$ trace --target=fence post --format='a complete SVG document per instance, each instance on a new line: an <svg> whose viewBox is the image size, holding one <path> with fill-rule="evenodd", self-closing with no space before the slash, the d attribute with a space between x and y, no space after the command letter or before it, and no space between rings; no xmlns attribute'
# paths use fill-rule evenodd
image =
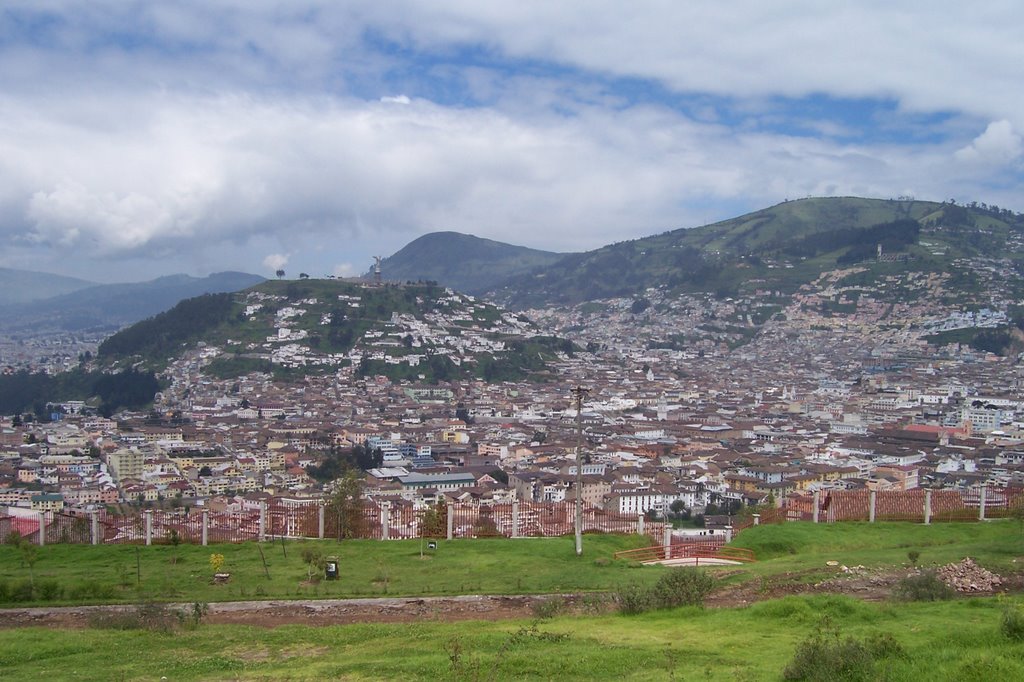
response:
<svg viewBox="0 0 1024 682"><path fill-rule="evenodd" d="M390 535L390 520L391 502L386 500L381 503L381 516L382 536L382 540L388 540Z"/></svg>
<svg viewBox="0 0 1024 682"><path fill-rule="evenodd" d="M813 490L813 506L812 513L813 523L819 523L820 497L820 490Z"/></svg>
<svg viewBox="0 0 1024 682"><path fill-rule="evenodd" d="M267 507L266 502L261 501L259 515L258 538L258 542L265 542L266 538Z"/></svg>
<svg viewBox="0 0 1024 682"><path fill-rule="evenodd" d="M665 555L665 559L671 558L672 533L672 529L670 525L666 524L663 528L663 543Z"/></svg>
<svg viewBox="0 0 1024 682"><path fill-rule="evenodd" d="M99 545L101 542L99 531L99 517L97 511L91 511L91 545Z"/></svg>
<svg viewBox="0 0 1024 682"><path fill-rule="evenodd" d="M153 510L147 509L144 514L145 524L145 543L147 546L152 545L152 520Z"/></svg>
<svg viewBox="0 0 1024 682"><path fill-rule="evenodd" d="M202 546L208 546L208 541L209 515L209 510L204 508L201 512L201 542Z"/></svg>
<svg viewBox="0 0 1024 682"><path fill-rule="evenodd" d="M725 543L727 544L732 541L733 533L733 526L728 526L724 529L725 533Z"/></svg>
<svg viewBox="0 0 1024 682"><path fill-rule="evenodd" d="M512 525L511 538L518 538L520 529L519 526L519 503L517 499L512 502Z"/></svg>
<svg viewBox="0 0 1024 682"><path fill-rule="evenodd" d="M456 506L457 505L453 504L448 506L447 511L447 540L451 541L454 536L454 514Z"/></svg>
<svg viewBox="0 0 1024 682"><path fill-rule="evenodd" d="M318 539L325 539L325 505L322 503L318 505Z"/></svg>
<svg viewBox="0 0 1024 682"><path fill-rule="evenodd" d="M876 516L876 500L877 494L875 490L869 490L869 523L874 523Z"/></svg>
<svg viewBox="0 0 1024 682"><path fill-rule="evenodd" d="M39 546L44 546L46 541L45 539L46 531L46 519L45 512L40 511L42 512L38 512L39 518L39 538L38 542Z"/></svg>
<svg viewBox="0 0 1024 682"><path fill-rule="evenodd" d="M760 525L760 514L756 513L752 514L753 521L753 525L756 526Z"/></svg>
<svg viewBox="0 0 1024 682"><path fill-rule="evenodd" d="M982 486L980 493L979 517L979 521L985 521L986 519L987 486Z"/></svg>
<svg viewBox="0 0 1024 682"><path fill-rule="evenodd" d="M643 513L639 513L637 521L637 535L645 535L645 517Z"/></svg>
<svg viewBox="0 0 1024 682"><path fill-rule="evenodd" d="M931 521L931 495L932 491L928 488L925 492L924 509L924 524L929 525Z"/></svg>

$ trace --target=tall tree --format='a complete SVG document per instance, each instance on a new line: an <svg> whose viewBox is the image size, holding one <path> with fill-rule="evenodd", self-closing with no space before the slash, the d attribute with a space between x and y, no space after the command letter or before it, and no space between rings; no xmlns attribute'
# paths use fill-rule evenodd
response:
<svg viewBox="0 0 1024 682"><path fill-rule="evenodd" d="M333 489L327 500L327 513L336 523L336 536L338 540L361 537L365 523L365 519L363 514L364 504L362 496L364 483L359 471L352 469L348 469L335 481Z"/></svg>

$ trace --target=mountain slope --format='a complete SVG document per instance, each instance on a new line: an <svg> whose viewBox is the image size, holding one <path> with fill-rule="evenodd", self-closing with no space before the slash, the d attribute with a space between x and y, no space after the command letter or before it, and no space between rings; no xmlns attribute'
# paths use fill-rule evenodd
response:
<svg viewBox="0 0 1024 682"><path fill-rule="evenodd" d="M199 278L183 275L171 275L145 282L91 286L58 296L17 306L9 306L1 311L0 322L4 331L45 330L77 331L81 330L116 329L168 309L184 299L208 293L236 291L263 281L262 277L240 272L222 272Z"/></svg>
<svg viewBox="0 0 1024 682"><path fill-rule="evenodd" d="M296 281L267 281L235 294L212 294L182 301L176 307L115 333L100 345L97 358L103 368L139 366L158 370L195 349L202 349L191 361L204 364L206 374L223 379L258 370L286 377L304 374L346 374L353 377L384 375L394 379L438 381L475 377L496 381L529 377L544 378L548 361L557 353L572 353L572 343L540 335L526 319L435 284L386 285L311 279Z"/></svg>
<svg viewBox="0 0 1024 682"><path fill-rule="evenodd" d="M724 297L767 288L787 295L817 278L822 272L853 263L883 261L875 256L880 245L886 257L897 254L914 261L921 271L949 271L957 258L979 256L1024 259L1024 216L995 207L906 200L884 200L843 197L791 201L716 224L690 229L681 229L646 238L614 244L580 254L570 254L543 271L521 275L489 292L493 297L518 307L577 303L594 299L637 296L650 286L677 293L708 292Z"/></svg>
<svg viewBox="0 0 1024 682"><path fill-rule="evenodd" d="M75 278L48 273L6 268L0 268L0 306L24 303L48 298L68 293L95 285L95 283Z"/></svg>
<svg viewBox="0 0 1024 682"><path fill-rule="evenodd" d="M382 262L383 279L390 281L435 281L450 288L472 294L478 294L493 288L508 279L552 264L560 260L565 254L542 251L454 232L436 232L419 237Z"/></svg>

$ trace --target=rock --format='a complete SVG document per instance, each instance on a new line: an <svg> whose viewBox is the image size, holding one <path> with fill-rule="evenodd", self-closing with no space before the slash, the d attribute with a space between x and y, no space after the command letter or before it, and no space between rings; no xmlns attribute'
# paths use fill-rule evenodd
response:
<svg viewBox="0 0 1024 682"><path fill-rule="evenodd" d="M1002 578L979 566L968 556L959 563L953 563L939 568L936 572L937 577L956 591L965 593L976 592L992 592L1002 584Z"/></svg>

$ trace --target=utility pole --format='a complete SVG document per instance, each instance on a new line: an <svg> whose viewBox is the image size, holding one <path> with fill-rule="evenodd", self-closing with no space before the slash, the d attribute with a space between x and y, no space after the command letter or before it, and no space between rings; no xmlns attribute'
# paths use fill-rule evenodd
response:
<svg viewBox="0 0 1024 682"><path fill-rule="evenodd" d="M582 467L583 463L582 448L582 404L589 390L577 385L571 392L574 399L577 413L576 470L575 519L575 549L577 557L582 555L582 536L583 514L582 487Z"/></svg>

